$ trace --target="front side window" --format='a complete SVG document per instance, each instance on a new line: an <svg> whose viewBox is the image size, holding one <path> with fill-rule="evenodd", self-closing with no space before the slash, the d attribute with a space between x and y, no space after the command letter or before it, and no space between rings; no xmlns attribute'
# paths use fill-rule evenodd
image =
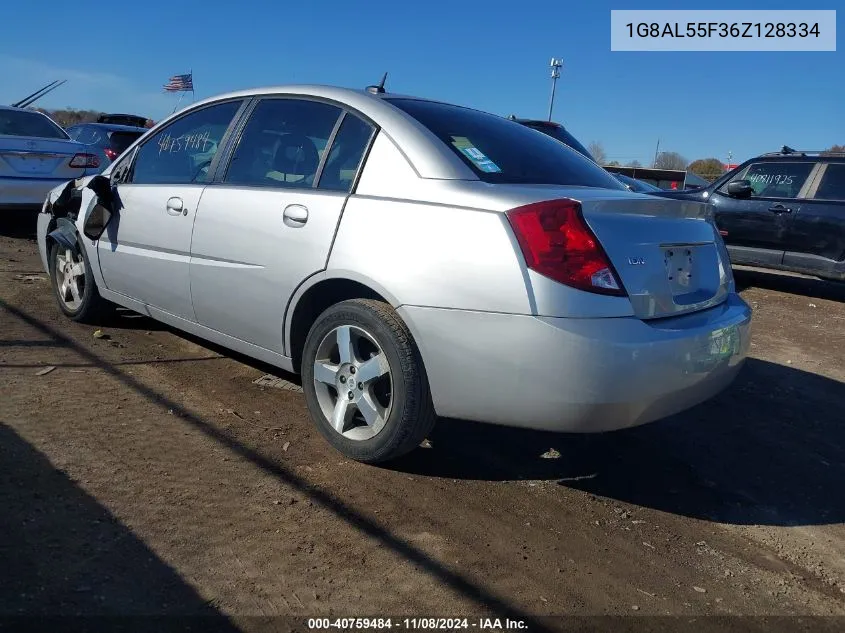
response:
<svg viewBox="0 0 845 633"><path fill-rule="evenodd" d="M315 178L329 139L341 112L340 108L326 103L297 99L266 99L259 102L250 116L235 150L223 181L235 185L293 188L313 187Z"/></svg>
<svg viewBox="0 0 845 633"><path fill-rule="evenodd" d="M159 131L140 146L132 169L131 182L135 184L179 184L202 183L208 180L210 166L227 129L241 105L242 101L229 101L206 107L186 115Z"/></svg>
<svg viewBox="0 0 845 633"><path fill-rule="evenodd" d="M0 109L0 135L55 139L69 139L65 131L46 116L40 113L19 109L5 109Z"/></svg>
<svg viewBox="0 0 845 633"><path fill-rule="evenodd" d="M729 182L740 180L746 180L750 181L753 191L752 197L767 198L797 198L801 190L814 166L813 162L795 162L771 161L770 162L752 163L745 169L737 173ZM727 192L727 182L719 191L725 193Z"/></svg>
<svg viewBox="0 0 845 633"><path fill-rule="evenodd" d="M344 118L336 135L325 163L318 185L320 189L350 192L361 162L374 130L373 126L351 114L347 114Z"/></svg>
<svg viewBox="0 0 845 633"><path fill-rule="evenodd" d="M829 163L826 167L814 197L817 199L830 200L845 200L845 163Z"/></svg>
<svg viewBox="0 0 845 633"><path fill-rule="evenodd" d="M421 123L444 143L483 181L491 183L514 184L542 184L584 186L626 190L621 183L595 163L558 141L521 124L495 115L453 105L412 99L395 98L388 101Z"/></svg>

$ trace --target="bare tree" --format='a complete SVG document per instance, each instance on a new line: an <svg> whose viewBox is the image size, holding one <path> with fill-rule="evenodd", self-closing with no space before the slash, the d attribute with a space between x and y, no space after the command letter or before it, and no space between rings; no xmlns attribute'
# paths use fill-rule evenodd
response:
<svg viewBox="0 0 845 633"><path fill-rule="evenodd" d="M655 168L659 169L676 170L685 170L688 163L687 159L676 152L662 152L659 153L655 162Z"/></svg>
<svg viewBox="0 0 845 633"><path fill-rule="evenodd" d="M633 160L626 164L627 167L636 168L641 168L642 164L637 160Z"/></svg>
<svg viewBox="0 0 845 633"><path fill-rule="evenodd" d="M603 147L599 142L594 141L589 144L588 149L589 153L593 156L594 160L600 165L606 164L607 156L605 151Z"/></svg>

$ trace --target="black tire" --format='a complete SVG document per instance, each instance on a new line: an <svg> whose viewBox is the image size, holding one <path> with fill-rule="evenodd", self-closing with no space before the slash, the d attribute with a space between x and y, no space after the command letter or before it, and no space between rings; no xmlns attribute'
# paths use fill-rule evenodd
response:
<svg viewBox="0 0 845 633"><path fill-rule="evenodd" d="M436 419L427 377L421 355L406 325L391 306L383 302L366 299L355 299L341 302L330 307L317 318L307 337L302 358L302 384L310 414L318 429L334 448L349 458L366 463L379 463L394 459L418 447L431 431ZM387 357L392 382L390 411L382 429L370 439L350 439L336 431L320 406L314 379L314 366L320 344L326 336L336 328L344 325L359 327L371 334Z"/></svg>
<svg viewBox="0 0 845 633"><path fill-rule="evenodd" d="M84 268L84 284L80 293L81 301L78 307L72 308L61 300L57 275L57 257L68 248L60 245L54 241L49 247L49 254L48 259L51 285L58 307L68 318L81 323L95 324L104 322L113 312L114 304L103 299L99 294L85 249L77 243L72 251L77 257L81 258Z"/></svg>

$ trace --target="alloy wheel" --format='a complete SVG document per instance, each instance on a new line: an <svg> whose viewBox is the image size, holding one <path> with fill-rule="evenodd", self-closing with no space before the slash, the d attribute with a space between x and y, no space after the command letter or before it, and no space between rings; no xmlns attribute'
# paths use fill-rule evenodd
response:
<svg viewBox="0 0 845 633"><path fill-rule="evenodd" d="M85 265L81 254L65 247L57 252L55 266L56 286L59 299L68 310L73 312L81 307L84 295L85 285Z"/></svg>
<svg viewBox="0 0 845 633"><path fill-rule="evenodd" d="M341 325L330 331L323 339L318 347L314 365L314 384L318 403L324 415L336 432L349 439L361 441L371 439L383 429L390 414L393 402L393 385L392 374L386 354L373 335L359 326Z"/></svg>

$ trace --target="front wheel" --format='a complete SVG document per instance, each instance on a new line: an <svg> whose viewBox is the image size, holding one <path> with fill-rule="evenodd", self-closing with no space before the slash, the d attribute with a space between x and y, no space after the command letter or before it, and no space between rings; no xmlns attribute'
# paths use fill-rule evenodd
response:
<svg viewBox="0 0 845 633"><path fill-rule="evenodd" d="M421 356L406 325L389 304L372 300L356 299L339 303L329 308L316 320L307 337L302 360L303 387L309 411L319 430L334 447L346 456L361 462L376 463L390 460L414 449L424 440L434 424L435 416L428 383Z"/></svg>
<svg viewBox="0 0 845 633"><path fill-rule="evenodd" d="M53 243L49 252L49 263L51 283L60 310L72 320L85 323L95 323L101 321L113 305L100 297L84 248L77 244L73 249L58 243Z"/></svg>

